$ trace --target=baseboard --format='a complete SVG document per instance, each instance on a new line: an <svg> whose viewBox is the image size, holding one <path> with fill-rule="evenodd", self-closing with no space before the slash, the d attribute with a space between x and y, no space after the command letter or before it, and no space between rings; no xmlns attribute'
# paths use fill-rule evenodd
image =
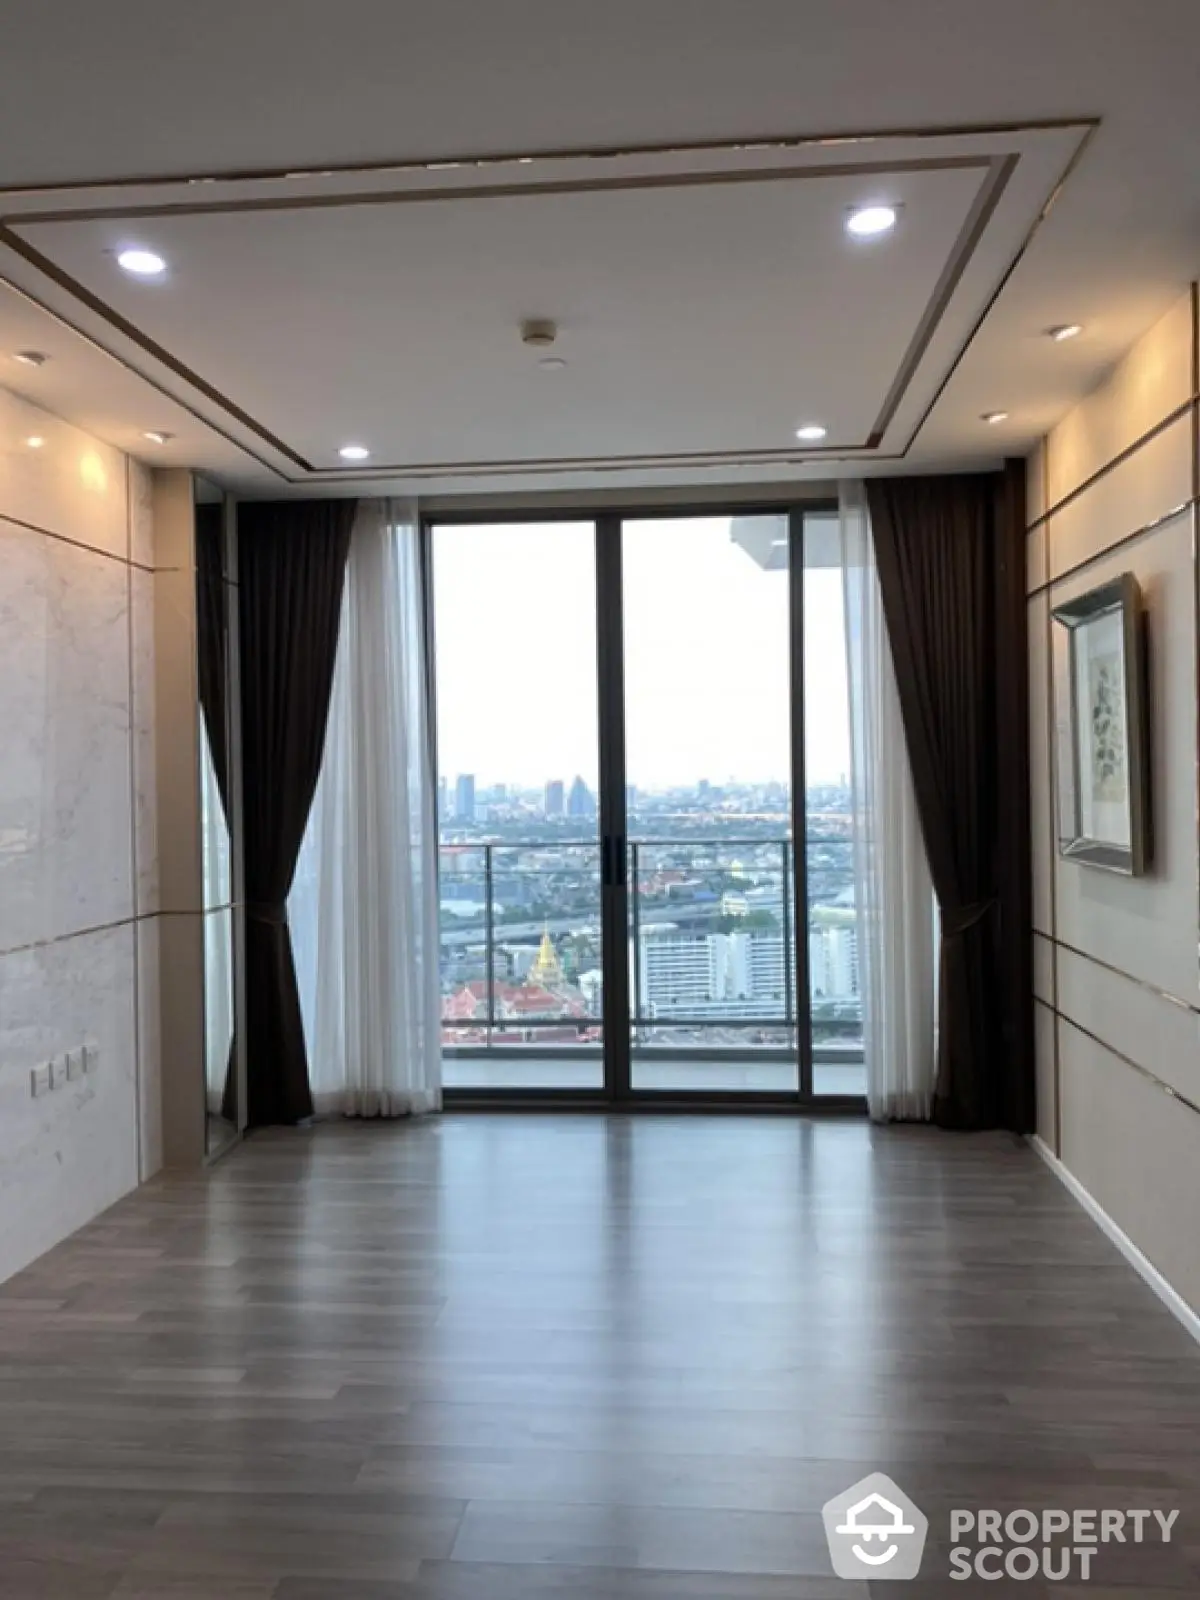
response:
<svg viewBox="0 0 1200 1600"><path fill-rule="evenodd" d="M1200 1344L1200 1314L1188 1304L1090 1193L1054 1154L1046 1143L1037 1135L1031 1135L1027 1141L1051 1170L1191 1336Z"/></svg>

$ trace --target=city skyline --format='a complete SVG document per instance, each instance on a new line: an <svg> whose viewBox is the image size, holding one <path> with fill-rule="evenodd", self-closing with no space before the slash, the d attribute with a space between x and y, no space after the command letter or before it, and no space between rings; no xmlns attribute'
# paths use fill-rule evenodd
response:
<svg viewBox="0 0 1200 1600"><path fill-rule="evenodd" d="M791 723L788 591L785 567L763 568L733 539L728 517L629 522L624 532L624 656L627 782L649 793L706 779L716 785L788 783ZM446 775L471 774L482 789L500 782L532 790L578 774L596 794L599 774L594 529L589 522L553 524L437 527L433 537L439 766ZM805 571L805 753L809 784L835 781L850 771L841 570L816 566Z"/></svg>
<svg viewBox="0 0 1200 1600"><path fill-rule="evenodd" d="M535 781L518 780L511 777L497 777L487 780L473 770L458 772L448 770L439 775L439 785L453 786L463 779L472 780L476 794L489 794L511 799L515 796L545 796L548 787L562 783L565 793L575 781L583 782L590 793L594 792L580 773L551 773ZM786 774L746 783L736 778L714 783L707 775L699 775L691 780L659 786L651 785L626 785L628 789L640 795L662 796L671 793L684 793L702 795L777 787L786 788L789 782ZM808 790L848 787L848 774L842 773L830 779L808 782Z"/></svg>

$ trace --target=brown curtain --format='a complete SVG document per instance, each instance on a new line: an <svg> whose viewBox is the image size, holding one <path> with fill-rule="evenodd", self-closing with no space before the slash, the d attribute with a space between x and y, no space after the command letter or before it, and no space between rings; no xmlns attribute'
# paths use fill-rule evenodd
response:
<svg viewBox="0 0 1200 1600"><path fill-rule="evenodd" d="M229 812L228 785L227 663L228 648L227 591L224 570L224 505L202 502L195 507L195 546L197 593L197 645L199 697L222 806L228 820Z"/></svg>
<svg viewBox="0 0 1200 1600"><path fill-rule="evenodd" d="M939 1035L934 1120L945 1127L1032 1130L1034 1120L1026 607L1024 592L1024 472L1018 461L999 474L873 480L867 486L878 570L920 817L941 916Z"/></svg>
<svg viewBox="0 0 1200 1600"><path fill-rule="evenodd" d="M249 502L238 507L243 773L243 834L246 905L247 1113L250 1126L296 1122L312 1114L307 1059L286 908L296 864L319 773L329 707L345 571L356 500Z"/></svg>

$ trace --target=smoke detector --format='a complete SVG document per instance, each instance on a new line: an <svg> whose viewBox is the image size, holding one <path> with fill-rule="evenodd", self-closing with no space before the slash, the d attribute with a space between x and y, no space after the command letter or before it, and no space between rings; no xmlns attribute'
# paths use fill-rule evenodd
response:
<svg viewBox="0 0 1200 1600"><path fill-rule="evenodd" d="M547 319L530 319L522 322L521 327L522 342L528 346L539 348L551 347L556 341L558 330L554 321Z"/></svg>

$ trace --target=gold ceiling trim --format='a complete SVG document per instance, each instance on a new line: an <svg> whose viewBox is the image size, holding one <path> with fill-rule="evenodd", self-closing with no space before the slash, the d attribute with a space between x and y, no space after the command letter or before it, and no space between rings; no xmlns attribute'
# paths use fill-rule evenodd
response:
<svg viewBox="0 0 1200 1600"><path fill-rule="evenodd" d="M973 127L640 146L508 156L490 156L209 175L0 188L0 197L67 191L315 179L353 175L432 171L680 155L753 153L863 144L902 139L941 140L1044 131L1083 131L1077 149L985 309L962 344L906 444L899 452L880 454L878 450L1021 158L1018 152L795 167L603 177L331 195L161 203L157 205L67 208L0 215L0 242L304 475L293 477L158 380L18 284L5 283L294 488L310 483L354 485L384 477L421 479L766 465L800 465L863 458L878 462L904 459L1000 293L1093 135L1099 119L1084 118ZM866 440L859 444L754 450L679 452L613 457L543 458L487 462L371 464L355 472L313 464L257 418L25 239L17 230L23 226L63 224L112 216L136 217L335 208L366 204L436 203L441 201L801 180L868 173L979 169L983 175L980 188Z"/></svg>
<svg viewBox="0 0 1200 1600"><path fill-rule="evenodd" d="M894 142L1011 137L1031 133L1065 132L1098 127L1100 118L1085 116L946 126L940 125L897 126L854 131L772 134L731 139L675 140L549 150L545 149L385 159L376 161L229 169L196 173L161 173L88 180L60 180L43 184L0 185L0 197L117 189L294 181L307 182L332 178L410 174L463 169L489 170L493 168L579 161L605 161L781 152Z"/></svg>

